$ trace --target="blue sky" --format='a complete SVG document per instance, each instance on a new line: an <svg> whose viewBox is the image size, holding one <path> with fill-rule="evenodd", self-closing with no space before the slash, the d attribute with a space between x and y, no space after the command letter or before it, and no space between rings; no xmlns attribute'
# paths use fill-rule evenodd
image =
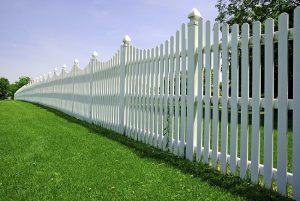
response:
<svg viewBox="0 0 300 201"><path fill-rule="evenodd" d="M75 58L79 59L81 68L87 65L93 51L97 51L99 60L105 61L112 57L121 44L123 37L127 34L131 37L133 45L140 48L151 48L156 46L163 42L176 32L180 27L183 22L188 22L187 16L192 8L197 8L204 19L213 21L216 17L217 13L215 6L216 1L199 0L105 0L13 0L0 0L0 77L6 77L12 82L16 81L20 76L25 75L35 78L56 68L60 70L62 65L66 64L69 71Z"/></svg>

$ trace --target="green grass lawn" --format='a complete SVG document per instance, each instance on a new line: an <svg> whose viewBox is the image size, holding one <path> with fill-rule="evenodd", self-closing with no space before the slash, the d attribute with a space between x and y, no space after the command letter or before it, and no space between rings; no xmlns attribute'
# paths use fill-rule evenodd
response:
<svg viewBox="0 0 300 201"><path fill-rule="evenodd" d="M0 101L0 200L283 200L287 199L274 192L252 184L248 181L243 181L237 177L222 174L205 165L187 161L144 144L132 140L108 130L88 124L54 110L42 107L29 103L17 101Z"/></svg>

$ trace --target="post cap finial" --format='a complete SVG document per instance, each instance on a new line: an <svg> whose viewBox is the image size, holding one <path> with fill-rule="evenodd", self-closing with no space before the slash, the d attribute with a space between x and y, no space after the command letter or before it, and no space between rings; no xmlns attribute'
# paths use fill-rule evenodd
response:
<svg viewBox="0 0 300 201"><path fill-rule="evenodd" d="M78 65L79 64L79 60L77 59L74 60L74 65Z"/></svg>
<svg viewBox="0 0 300 201"><path fill-rule="evenodd" d="M125 44L129 44L131 42L131 38L127 35L125 35L125 37L123 39L123 43Z"/></svg>
<svg viewBox="0 0 300 201"><path fill-rule="evenodd" d="M201 16L201 15L198 9L194 8L193 8L189 14L188 17L190 20L198 20Z"/></svg>
<svg viewBox="0 0 300 201"><path fill-rule="evenodd" d="M97 58L98 56L98 54L95 50L92 54L92 58Z"/></svg>

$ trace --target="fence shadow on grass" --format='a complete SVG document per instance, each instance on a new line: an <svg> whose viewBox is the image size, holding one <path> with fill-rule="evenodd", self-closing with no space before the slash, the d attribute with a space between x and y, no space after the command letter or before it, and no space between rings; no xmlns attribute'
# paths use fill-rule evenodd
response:
<svg viewBox="0 0 300 201"><path fill-rule="evenodd" d="M229 175L225 175L203 163L192 162L159 149L143 143L134 140L110 130L77 119L64 113L48 107L33 103L30 103L47 110L62 118L63 118L72 123L76 123L81 125L90 130L90 132L99 135L103 136L111 140L113 140L127 147L141 158L148 158L156 161L173 167L183 172L183 173L192 175L197 178L209 184L209 185L219 187L232 194L234 194L249 200L293 200L293 199L282 196L278 193L265 188L259 185L252 184L250 180L243 180L236 176Z"/></svg>

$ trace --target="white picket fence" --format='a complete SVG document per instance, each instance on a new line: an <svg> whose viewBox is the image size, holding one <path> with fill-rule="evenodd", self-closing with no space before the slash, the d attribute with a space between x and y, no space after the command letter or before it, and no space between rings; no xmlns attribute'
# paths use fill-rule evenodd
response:
<svg viewBox="0 0 300 201"><path fill-rule="evenodd" d="M182 25L180 30L163 44L151 49L143 50L130 45L130 38L126 36L120 49L109 61L99 62L96 52L85 69L79 69L77 59L69 73L64 66L60 74L56 72L35 80L17 91L14 98L48 106L64 112L77 118L108 128L132 138L173 153L191 160L202 161L217 169L219 161L221 171L225 173L239 174L241 178L251 177L252 182L257 183L262 176L265 187L271 188L274 179L279 193L287 195L287 186L291 184L294 198L300 201L300 92L299 88L300 84L300 6L294 10L294 21L293 28L289 28L289 17L285 12L279 16L278 31L274 31L274 19L269 19L265 22L263 34L260 22L253 22L251 37L249 24L244 24L241 28L241 35L238 25L229 26L224 23L220 32L220 23L215 23L211 33L211 21L204 22L198 11L194 8L188 17L191 22ZM278 57L278 97L274 98L274 58ZM293 69L293 98L288 100L288 68ZM275 135L273 121L278 121L277 132L277 148L275 151L273 140ZM288 47L290 41L293 45L293 61L288 61ZM288 154L292 154L292 173L287 171ZM277 152L277 168L273 168L273 155ZM292 132L288 133L288 120L293 121ZM261 93L261 78L264 74L264 94ZM292 135L293 144L288 144L288 135ZM278 55L274 53L274 45L278 45ZM274 110L278 110L278 118L274 119ZM264 141L261 151L260 145L262 137ZM288 116L288 110L292 110L292 116ZM265 114L261 125L261 113ZM266 68L262 74L261 64ZM217 73L222 65L222 74ZM264 50L264 61L260 60ZM252 83L248 80L252 72ZM264 160L259 159L262 151ZM287 151L292 145L292 153ZM252 89L252 98L248 95ZM218 87L221 82L222 90ZM263 129L263 135L259 134Z"/></svg>

